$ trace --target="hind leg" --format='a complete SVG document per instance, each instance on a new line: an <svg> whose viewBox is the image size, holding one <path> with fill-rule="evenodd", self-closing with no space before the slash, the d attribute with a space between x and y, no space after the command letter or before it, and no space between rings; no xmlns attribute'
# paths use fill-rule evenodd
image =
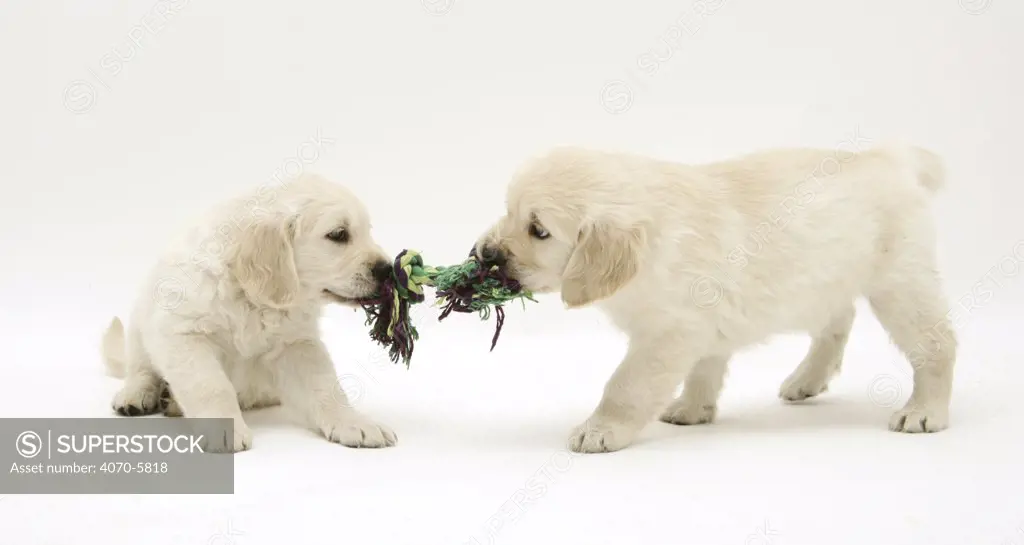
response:
<svg viewBox="0 0 1024 545"><path fill-rule="evenodd" d="M954 365L957 348L957 339L948 318L940 281L931 258L923 259L918 255L917 259L904 259L902 267L890 274L874 288L868 298L874 312L897 346L907 358L913 369L913 391L905 406L892 415L889 424L890 430L911 433L940 431L948 427Z"/></svg>
<svg viewBox="0 0 1024 545"><path fill-rule="evenodd" d="M162 382L158 374L151 364L148 356L142 346L136 330L129 328L126 333L126 342L125 351L126 361L125 378L121 388L113 398L112 407L115 412L122 416L143 416L157 413L162 410L161 402Z"/></svg>
<svg viewBox="0 0 1024 545"><path fill-rule="evenodd" d="M701 359L685 379L682 395L667 408L660 416L660 420L667 423L678 425L690 425L712 423L717 413L717 402L724 383L729 356L712 356Z"/></svg>
<svg viewBox="0 0 1024 545"><path fill-rule="evenodd" d="M177 334L156 339L159 343L154 349L158 356L157 365L168 384L174 400L186 418L233 419L232 436L227 438L227 444L212 443L207 446L212 450L237 452L250 449L252 445L252 433L243 418L238 402L237 393L222 364L222 353L216 345L203 338L196 336Z"/></svg>
<svg viewBox="0 0 1024 545"><path fill-rule="evenodd" d="M238 393L238 402L243 411L257 410L281 405L277 389L277 381L271 369L275 369L273 363L261 361L246 362L243 366L246 371L235 376L233 380Z"/></svg>
<svg viewBox="0 0 1024 545"><path fill-rule="evenodd" d="M813 397L827 391L828 383L840 370L844 351L855 316L855 310L852 304L834 316L826 327L814 337L810 348L802 363L785 380L780 388L779 397L786 401L797 401Z"/></svg>

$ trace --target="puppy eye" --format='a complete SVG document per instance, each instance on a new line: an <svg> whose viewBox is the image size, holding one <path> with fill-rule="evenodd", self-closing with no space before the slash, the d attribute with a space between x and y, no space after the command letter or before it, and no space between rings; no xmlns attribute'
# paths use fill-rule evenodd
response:
<svg viewBox="0 0 1024 545"><path fill-rule="evenodd" d="M326 238L334 242L339 243L347 243L349 240L349 234L347 230L343 228L339 228L327 234Z"/></svg>
<svg viewBox="0 0 1024 545"><path fill-rule="evenodd" d="M550 236L549 232L542 227L536 223L532 223L529 228L529 234L533 237L542 240L546 239Z"/></svg>

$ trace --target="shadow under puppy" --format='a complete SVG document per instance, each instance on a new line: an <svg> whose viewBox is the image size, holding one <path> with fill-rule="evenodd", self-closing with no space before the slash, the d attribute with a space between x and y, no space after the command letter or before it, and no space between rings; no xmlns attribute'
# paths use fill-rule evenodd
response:
<svg viewBox="0 0 1024 545"><path fill-rule="evenodd" d="M127 328L115 317L103 338L102 353L109 372L125 381L111 404L118 415L137 416L158 413L199 418L231 418L234 422L233 452L250 449L253 435L242 417L242 411L281 404L294 411L329 440L351 447L384 447L396 444L395 432L353 409L340 385L331 359L318 334L321 311L329 302L355 306L358 299L373 295L390 272L390 259L372 238L369 213L352 192L317 175L305 175L270 189L263 187L219 205L171 244L150 273L132 311Z"/></svg>
<svg viewBox="0 0 1024 545"><path fill-rule="evenodd" d="M893 414L888 427L899 432L935 432L947 427L957 340L950 323L936 262L934 229L929 208L933 196L945 182L940 158L921 148L891 146L854 153L812 149L776 149L709 164L687 165L626 154L563 147L525 165L508 186L507 211L475 244L480 259L505 266L510 276L535 293L558 292L569 309L596 303L629 338L627 354L606 385L602 399L589 418L570 433L569 447L578 453L622 450L654 417L675 424L701 424L713 421L730 354L779 333L806 332L814 338L807 356L780 388L780 397L791 402L823 393L838 371L854 317L854 301L862 296L914 368L913 391L906 405ZM681 382L685 386L678 400L672 397Z"/></svg>

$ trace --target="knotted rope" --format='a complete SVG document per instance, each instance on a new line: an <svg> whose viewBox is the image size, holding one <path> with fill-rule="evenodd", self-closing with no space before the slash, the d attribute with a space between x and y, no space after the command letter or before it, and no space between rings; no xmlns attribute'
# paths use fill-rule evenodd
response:
<svg viewBox="0 0 1024 545"><path fill-rule="evenodd" d="M414 348L414 342L420 337L410 318L411 305L425 301L424 286L434 287L437 300L436 305L442 308L438 321L444 320L452 313L466 313L477 312L483 321L489 319L493 307L496 318L496 328L491 345L491 350L495 348L504 320L504 304L517 299L534 301L531 292L523 289L519 282L509 277L503 269L497 266L485 267L473 256L461 264L449 267L430 267L425 265L422 256L414 250L403 250L394 261L391 277L383 283L378 293L373 297L359 301L367 316L366 324L371 326L370 336L375 341L388 349L391 361L396 363L401 359L408 368Z"/></svg>

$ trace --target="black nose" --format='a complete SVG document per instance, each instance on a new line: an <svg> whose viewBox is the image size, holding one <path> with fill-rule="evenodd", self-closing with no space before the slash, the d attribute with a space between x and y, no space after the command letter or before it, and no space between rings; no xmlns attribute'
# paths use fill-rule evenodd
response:
<svg viewBox="0 0 1024 545"><path fill-rule="evenodd" d="M504 267L506 263L506 258L505 253L493 246L489 245L484 245L479 252L478 257L483 264L491 266L492 265L496 265L500 267Z"/></svg>
<svg viewBox="0 0 1024 545"><path fill-rule="evenodd" d="M373 277L379 282L384 282L390 278L392 271L392 266L388 261L380 260L375 263L371 269Z"/></svg>

